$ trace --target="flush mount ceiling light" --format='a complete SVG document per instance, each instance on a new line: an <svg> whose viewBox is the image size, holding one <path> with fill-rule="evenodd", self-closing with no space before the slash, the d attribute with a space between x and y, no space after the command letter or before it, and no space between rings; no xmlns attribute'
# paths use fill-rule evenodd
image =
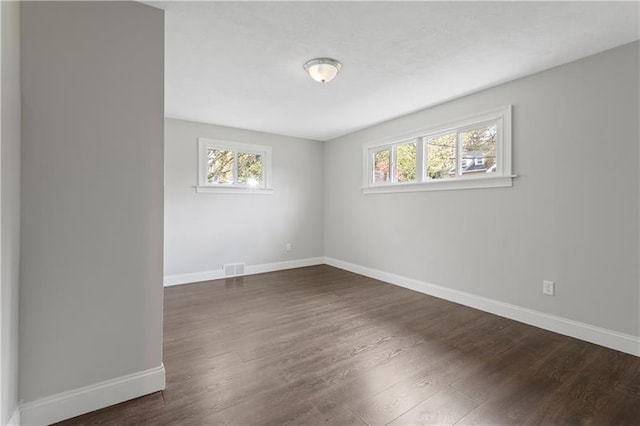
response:
<svg viewBox="0 0 640 426"><path fill-rule="evenodd" d="M342 64L337 60L330 58L316 58L310 60L304 64L304 68L314 80L323 83L331 81L338 73L342 69Z"/></svg>

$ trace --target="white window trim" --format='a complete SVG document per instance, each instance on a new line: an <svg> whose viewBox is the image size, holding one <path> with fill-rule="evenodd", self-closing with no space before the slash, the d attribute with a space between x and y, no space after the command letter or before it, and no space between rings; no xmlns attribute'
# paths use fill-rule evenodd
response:
<svg viewBox="0 0 640 426"><path fill-rule="evenodd" d="M198 183L196 187L196 193L215 193L238 194L262 194L266 195L274 193L271 185L271 179L272 169L271 165L272 149L270 146L248 144L225 140L218 140L200 137L198 140ZM207 150L211 148L224 149L232 151L262 155L263 182L263 186L257 187L252 187L247 185L233 184L213 184L207 182ZM234 180L237 175L237 162L234 158Z"/></svg>
<svg viewBox="0 0 640 426"><path fill-rule="evenodd" d="M502 107L442 124L418 129L393 137L370 142L363 145L362 164L362 190L364 194L449 190L505 187L513 186L512 179L517 176L512 174L512 105ZM488 122L497 123L498 127L498 133L496 153L498 159L496 172L489 175L482 175L460 176L450 179L429 180L423 167L424 151L427 138L456 131L460 132L480 126ZM416 166L416 176L419 181L413 182L393 182L374 183L371 174L373 170L373 160L372 151L393 146L412 140L417 139ZM393 163L390 171L393 180Z"/></svg>

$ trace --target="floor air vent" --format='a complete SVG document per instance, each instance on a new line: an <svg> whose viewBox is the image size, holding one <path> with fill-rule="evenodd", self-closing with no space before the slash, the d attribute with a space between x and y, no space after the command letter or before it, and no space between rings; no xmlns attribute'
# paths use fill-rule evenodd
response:
<svg viewBox="0 0 640 426"><path fill-rule="evenodd" d="M226 277L230 277L244 275L245 273L245 263L237 263L233 264L227 264L223 265L224 272L224 276Z"/></svg>

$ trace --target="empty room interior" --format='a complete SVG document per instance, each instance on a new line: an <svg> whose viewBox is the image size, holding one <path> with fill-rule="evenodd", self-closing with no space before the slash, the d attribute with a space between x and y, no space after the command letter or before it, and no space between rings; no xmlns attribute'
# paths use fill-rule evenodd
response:
<svg viewBox="0 0 640 426"><path fill-rule="evenodd" d="M0 425L473 425L640 425L640 2L328 1L271 2L0 1L0 285Z"/></svg>

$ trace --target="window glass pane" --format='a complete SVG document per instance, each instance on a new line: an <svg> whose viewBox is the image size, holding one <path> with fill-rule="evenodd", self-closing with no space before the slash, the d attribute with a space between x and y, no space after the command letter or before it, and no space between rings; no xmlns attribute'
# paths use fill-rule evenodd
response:
<svg viewBox="0 0 640 426"><path fill-rule="evenodd" d="M416 143L414 142L397 145L396 150L396 182L407 182L414 181L416 177Z"/></svg>
<svg viewBox="0 0 640 426"><path fill-rule="evenodd" d="M210 148L207 151L207 182L215 184L233 184L233 164L234 158L233 151Z"/></svg>
<svg viewBox="0 0 640 426"><path fill-rule="evenodd" d="M246 184L250 186L261 186L263 181L262 156L258 154L238 152L238 184Z"/></svg>
<svg viewBox="0 0 640 426"><path fill-rule="evenodd" d="M460 133L460 137L462 145L462 155L461 166L462 174L469 175L467 174L489 173L496 172L497 125L493 124L485 127L481 127Z"/></svg>
<svg viewBox="0 0 640 426"><path fill-rule="evenodd" d="M440 179L450 177L455 177L456 159L456 132L448 134L432 137L427 140L426 158L427 171L429 179Z"/></svg>
<svg viewBox="0 0 640 426"><path fill-rule="evenodd" d="M386 148L385 150L381 150L374 153L374 183L386 182L390 182L390 168L391 150Z"/></svg>

